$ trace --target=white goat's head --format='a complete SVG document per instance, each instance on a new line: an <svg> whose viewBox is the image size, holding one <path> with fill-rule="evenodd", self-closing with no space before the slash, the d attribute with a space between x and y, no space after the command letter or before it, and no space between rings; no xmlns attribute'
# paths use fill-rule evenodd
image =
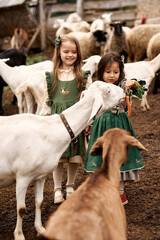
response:
<svg viewBox="0 0 160 240"><path fill-rule="evenodd" d="M84 71L90 70L91 74L92 77L93 75L96 71L100 60L101 58L101 56L97 55L92 55L94 56L90 56L89 58L83 60L84 64L82 68Z"/></svg>
<svg viewBox="0 0 160 240"><path fill-rule="evenodd" d="M119 87L113 84L107 83L100 81L94 81L96 82L92 83L88 89L82 92L81 97L83 97L86 93L91 95L89 96L92 98L94 98L94 104L93 102L92 112L88 122L90 122L93 118L94 116L98 117L104 113L106 111L114 107L118 104L121 99L125 97L125 95L122 88Z"/></svg>

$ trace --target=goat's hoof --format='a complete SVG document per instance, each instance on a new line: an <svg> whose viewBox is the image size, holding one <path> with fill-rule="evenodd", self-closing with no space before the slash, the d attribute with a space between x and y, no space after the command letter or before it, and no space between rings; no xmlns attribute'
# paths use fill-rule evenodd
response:
<svg viewBox="0 0 160 240"><path fill-rule="evenodd" d="M67 189L66 187L66 200L68 198L74 193L74 189L72 187L68 187Z"/></svg>
<svg viewBox="0 0 160 240"><path fill-rule="evenodd" d="M39 227L41 228L38 228L38 231L36 228L37 233L37 237L39 237L43 235L46 231L47 230L43 227Z"/></svg>
<svg viewBox="0 0 160 240"><path fill-rule="evenodd" d="M64 200L63 196L61 195L57 196L55 196L54 199L54 204L61 204Z"/></svg>
<svg viewBox="0 0 160 240"><path fill-rule="evenodd" d="M66 199L70 197L73 193L74 192L67 192L66 195Z"/></svg>
<svg viewBox="0 0 160 240"><path fill-rule="evenodd" d="M148 110L144 107L142 107L142 111L145 112Z"/></svg>

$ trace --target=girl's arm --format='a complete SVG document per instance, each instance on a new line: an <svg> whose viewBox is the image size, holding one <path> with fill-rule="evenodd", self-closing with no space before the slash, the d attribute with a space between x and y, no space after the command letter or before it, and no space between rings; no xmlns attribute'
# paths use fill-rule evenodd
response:
<svg viewBox="0 0 160 240"><path fill-rule="evenodd" d="M128 90L136 84L140 84L135 80L127 80L126 83L126 87Z"/></svg>
<svg viewBox="0 0 160 240"><path fill-rule="evenodd" d="M42 107L40 115L45 116L51 115L51 107L46 104L46 103L49 99L47 88L47 84L45 79L44 84L44 100L43 107Z"/></svg>

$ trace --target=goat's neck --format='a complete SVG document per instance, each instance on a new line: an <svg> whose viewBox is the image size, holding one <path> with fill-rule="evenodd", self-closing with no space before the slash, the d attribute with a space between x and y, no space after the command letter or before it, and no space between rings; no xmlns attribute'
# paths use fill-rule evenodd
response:
<svg viewBox="0 0 160 240"><path fill-rule="evenodd" d="M149 62L149 63L151 66L154 72L154 73L158 71L160 67L160 54L158 55L157 55L154 59Z"/></svg>
<svg viewBox="0 0 160 240"><path fill-rule="evenodd" d="M114 156L114 154L111 154L111 156L108 155L103 161L101 168L104 169L104 170L109 181L118 188L120 179L120 167L121 165L118 160L117 157Z"/></svg>
<svg viewBox="0 0 160 240"><path fill-rule="evenodd" d="M90 71L91 76L93 76L93 75L95 71L95 63L90 64L92 63L86 63L85 66L86 67L82 70L87 71L88 68Z"/></svg>
<svg viewBox="0 0 160 240"><path fill-rule="evenodd" d="M1 61L0 62L0 75L9 86L12 84L12 80L11 82L9 81L10 77L11 76L13 71L12 72L12 67L9 66L5 63Z"/></svg>
<svg viewBox="0 0 160 240"><path fill-rule="evenodd" d="M108 169L108 179L118 188L120 180L120 167L116 164L109 164Z"/></svg>
<svg viewBox="0 0 160 240"><path fill-rule="evenodd" d="M94 97L90 95L91 96L85 97L82 99L77 103L68 109L63 112L63 113L67 120L71 128L75 135L76 136L77 136L83 131L86 126L90 124L88 121L90 117L92 111L94 99Z"/></svg>

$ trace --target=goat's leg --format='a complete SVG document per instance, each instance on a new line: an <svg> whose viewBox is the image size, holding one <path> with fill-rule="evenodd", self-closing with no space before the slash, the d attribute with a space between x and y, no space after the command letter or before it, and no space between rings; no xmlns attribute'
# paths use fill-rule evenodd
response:
<svg viewBox="0 0 160 240"><path fill-rule="evenodd" d="M24 92L24 95L26 100L27 108L27 112L30 113L34 113L34 99L30 91L28 91L28 90Z"/></svg>
<svg viewBox="0 0 160 240"><path fill-rule="evenodd" d="M23 110L24 113L27 113L28 109L27 111L27 105L26 100L23 92L22 96L22 100Z"/></svg>
<svg viewBox="0 0 160 240"><path fill-rule="evenodd" d="M19 111L19 114L22 114L24 112L23 109L22 95L23 94L18 94L17 97L17 103Z"/></svg>
<svg viewBox="0 0 160 240"><path fill-rule="evenodd" d="M141 104L142 110L145 111L150 109L150 107L147 101L147 92L145 92L142 97Z"/></svg>
<svg viewBox="0 0 160 240"><path fill-rule="evenodd" d="M30 181L28 180L30 179L21 178L17 178L16 181L16 190L17 208L17 220L16 227L14 233L15 240L23 240L25 239L23 234L22 227L22 222L25 212L26 208L25 203L26 192Z"/></svg>
<svg viewBox="0 0 160 240"><path fill-rule="evenodd" d="M35 221L34 225L38 235L43 234L45 232L45 228L42 226L41 217L41 210L43 199L43 194L45 179L42 179L35 181Z"/></svg>
<svg viewBox="0 0 160 240"><path fill-rule="evenodd" d="M38 103L37 106L36 113L34 114L39 115L40 115L41 109L42 109L42 105Z"/></svg>

